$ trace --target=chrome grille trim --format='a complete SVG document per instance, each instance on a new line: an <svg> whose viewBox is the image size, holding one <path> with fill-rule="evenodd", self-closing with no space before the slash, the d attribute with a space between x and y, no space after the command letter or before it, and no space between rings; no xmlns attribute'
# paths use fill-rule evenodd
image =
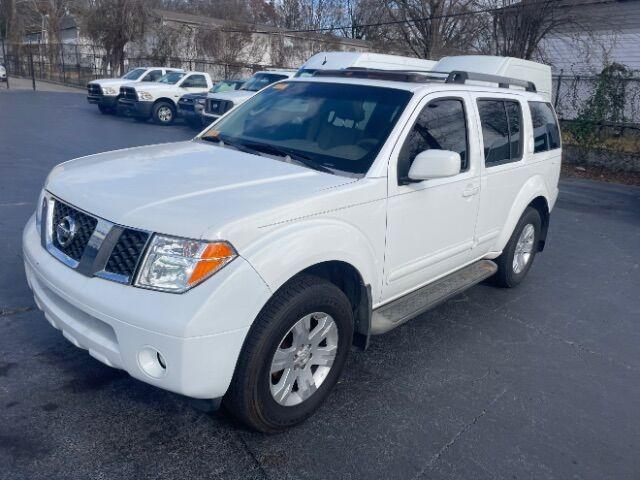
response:
<svg viewBox="0 0 640 480"><path fill-rule="evenodd" d="M144 257L144 253L152 236L152 232L119 225L89 213L57 198L46 191L45 196L43 215L42 236L42 245L52 255L67 266L88 277L96 277L124 284L132 284L137 270ZM55 225L53 225L55 207L56 201L96 220L97 223L89 239L79 260L75 260L57 248L53 239ZM127 231L135 231L148 236L135 261L135 267L130 275L123 275L105 270L106 266L122 234Z"/></svg>

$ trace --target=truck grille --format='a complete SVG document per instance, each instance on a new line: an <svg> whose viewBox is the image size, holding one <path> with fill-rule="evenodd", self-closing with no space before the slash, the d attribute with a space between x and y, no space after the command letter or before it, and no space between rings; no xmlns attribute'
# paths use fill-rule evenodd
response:
<svg viewBox="0 0 640 480"><path fill-rule="evenodd" d="M221 115L233 108L233 102L231 101L220 100L212 99L208 99L206 103L206 109L205 107L206 112L212 114L217 115Z"/></svg>
<svg viewBox="0 0 640 480"><path fill-rule="evenodd" d="M102 90L99 84L88 83L90 84L87 84L87 90L89 95L102 95Z"/></svg>
<svg viewBox="0 0 640 480"><path fill-rule="evenodd" d="M137 266L145 246L149 237L149 233L136 230L128 229L123 231L113 249L105 267L105 271L126 277L131 278L135 272Z"/></svg>
<svg viewBox="0 0 640 480"><path fill-rule="evenodd" d="M137 97L135 89L131 87L121 87L120 89L120 93L123 97L124 98L131 100L137 100Z"/></svg>
<svg viewBox="0 0 640 480"><path fill-rule="evenodd" d="M124 227L81 211L55 198L45 201L46 208L42 211L46 216L46 209L52 209L46 228L42 232L43 242L50 253L71 268L84 275L91 277L95 276L126 284L132 283L137 267L143 257L144 251L151 234L150 232Z"/></svg>
<svg viewBox="0 0 640 480"><path fill-rule="evenodd" d="M58 201L54 202L53 219L52 242L55 248L74 260L79 261L97 224L98 220L68 205ZM67 244L65 232L58 234L58 228L68 228L70 239Z"/></svg>

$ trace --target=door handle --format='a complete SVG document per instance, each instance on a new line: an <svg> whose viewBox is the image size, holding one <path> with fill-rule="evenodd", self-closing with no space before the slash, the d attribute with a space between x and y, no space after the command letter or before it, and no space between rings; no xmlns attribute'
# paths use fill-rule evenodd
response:
<svg viewBox="0 0 640 480"><path fill-rule="evenodd" d="M475 186L473 187L469 187L463 191L462 196L465 197L470 197L475 195L479 192L480 188L479 186Z"/></svg>

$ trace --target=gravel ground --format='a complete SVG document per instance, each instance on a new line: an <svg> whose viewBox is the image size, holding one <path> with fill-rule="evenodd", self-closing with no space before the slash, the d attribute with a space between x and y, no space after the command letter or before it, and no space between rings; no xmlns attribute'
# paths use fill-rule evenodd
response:
<svg viewBox="0 0 640 480"><path fill-rule="evenodd" d="M187 399L140 383L125 373L106 367L69 343L47 323L35 307L24 278L20 242L21 229L34 208L36 196L52 165L80 155L136 145L183 140L194 134L182 124L167 128L101 115L78 94L13 92L0 95L0 244L4 251L0 280L0 479L129 479L133 478L316 479L451 479L637 479L640 474L640 420L637 412L640 395L640 264L640 188L569 179L563 181L545 252L538 257L524 285L508 291L481 284L387 335L375 338L368 352L353 351L341 381L319 412L304 424L280 435L268 436L247 431L225 412L209 413Z"/></svg>

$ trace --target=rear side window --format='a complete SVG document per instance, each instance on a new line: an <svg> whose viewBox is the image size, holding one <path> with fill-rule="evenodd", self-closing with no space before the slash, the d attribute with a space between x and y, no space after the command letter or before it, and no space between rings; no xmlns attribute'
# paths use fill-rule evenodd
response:
<svg viewBox="0 0 640 480"><path fill-rule="evenodd" d="M207 83L205 77L202 75L191 75L185 80L181 86L185 88L207 88Z"/></svg>
<svg viewBox="0 0 640 480"><path fill-rule="evenodd" d="M151 70L142 80L142 81L149 82L154 82L160 79L163 75L161 70Z"/></svg>
<svg viewBox="0 0 640 480"><path fill-rule="evenodd" d="M478 105L483 135L485 166L494 166L510 162L514 162L522 159L522 146L523 142L522 125L522 115L520 103L516 101L495 99L490 100L478 100Z"/></svg>
<svg viewBox="0 0 640 480"><path fill-rule="evenodd" d="M550 104L543 102L529 102L533 129L534 143L534 153L543 152L560 148L561 144L560 139L560 133L556 117Z"/></svg>
<svg viewBox="0 0 640 480"><path fill-rule="evenodd" d="M424 107L404 143L398 159L398 180L406 179L411 165L415 157L423 151L431 149L455 151L461 155L461 171L468 170L468 144L466 119L463 100L448 98L434 100Z"/></svg>

